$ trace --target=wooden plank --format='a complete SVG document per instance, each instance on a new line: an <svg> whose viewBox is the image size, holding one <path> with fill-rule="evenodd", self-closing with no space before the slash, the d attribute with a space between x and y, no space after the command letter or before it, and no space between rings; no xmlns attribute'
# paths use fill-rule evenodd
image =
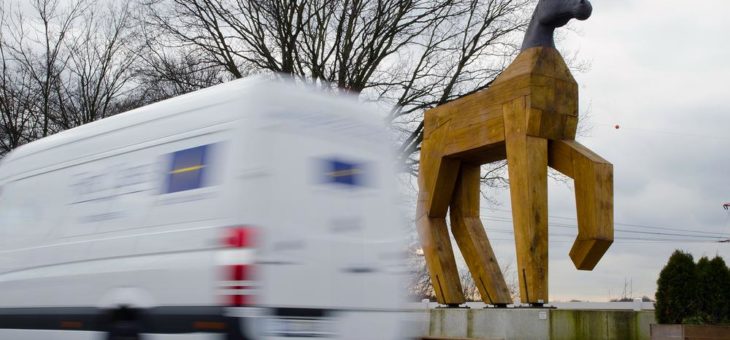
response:
<svg viewBox="0 0 730 340"><path fill-rule="evenodd" d="M441 148L444 143L442 140L444 133L440 132L422 143L421 159L419 165L419 192L426 192L426 212L431 217L445 217L448 210L457 176L460 160L455 158L450 158L444 157Z"/></svg>
<svg viewBox="0 0 730 340"><path fill-rule="evenodd" d="M555 105L557 109L557 113L563 115L569 115L577 117L578 115L578 101L579 95L578 84L573 80L556 80L555 85L556 86L553 90L556 94L555 98L556 102Z"/></svg>
<svg viewBox="0 0 730 340"><path fill-rule="evenodd" d="M549 141L548 160L548 165L552 168L571 178L574 178L573 169L573 156L572 158L573 150L569 145L560 141Z"/></svg>
<svg viewBox="0 0 730 340"><path fill-rule="evenodd" d="M577 239L570 252L570 256L577 268L583 270L592 270L613 242L613 169L612 165L591 152L576 142L564 142L559 143L569 145L572 149L574 176L579 232Z"/></svg>
<svg viewBox="0 0 730 340"><path fill-rule="evenodd" d="M526 120L527 128L526 133L527 135L539 137L541 133L542 118L543 114L542 110L536 109L531 107L531 97L526 97L526 104L527 122ZM548 119L550 117L545 117Z"/></svg>
<svg viewBox="0 0 730 340"><path fill-rule="evenodd" d="M423 215L417 222L417 228L421 244L431 280L438 302L447 305L456 305L464 303L465 299L462 288L445 219L443 218L431 218Z"/></svg>
<svg viewBox="0 0 730 340"><path fill-rule="evenodd" d="M459 118L449 120L449 128L451 129L452 133L461 129L470 127L474 125L482 124L486 121L496 118L500 120L503 118L501 104L490 105L488 106L481 102L481 105L472 109L461 105L458 107L458 111L451 115Z"/></svg>
<svg viewBox="0 0 730 340"><path fill-rule="evenodd" d="M575 81L567 65L560 54L559 51L553 48L539 48L531 55L536 59L535 66L532 70L533 73L540 74L562 80L566 80L575 83Z"/></svg>
<svg viewBox="0 0 730 340"><path fill-rule="evenodd" d="M577 100L568 100L564 92L555 88L555 85L551 86L533 86L528 97L528 109L529 115L527 135L545 138L553 140L566 139L570 139L574 138L575 131L570 132L576 128L566 127L566 124L575 122L577 125L577 117L572 114L577 112ZM568 120L566 116L575 118L575 120ZM566 82L555 81L556 84L562 84Z"/></svg>
<svg viewBox="0 0 730 340"><path fill-rule="evenodd" d="M563 139L570 140L574 140L576 136L578 124L578 118L576 114L576 116L568 115L563 115L562 117L564 120L563 126L564 128L563 135Z"/></svg>
<svg viewBox="0 0 730 340"><path fill-rule="evenodd" d="M578 91L577 84L562 80L553 79L545 85L538 85L538 80L545 77L544 76L532 74L531 76L533 80L531 87L532 101L533 99L532 107L538 109L553 113L557 116L562 115L572 115L576 117L578 105L577 99Z"/></svg>
<svg viewBox="0 0 730 340"><path fill-rule="evenodd" d="M472 164L462 164L450 210L451 230L483 300L486 304L505 305L512 303L509 290L480 219L480 166Z"/></svg>
<svg viewBox="0 0 730 340"><path fill-rule="evenodd" d="M443 115L439 113L443 110L440 106L426 111L424 114L424 140L431 138L431 135L439 131L441 127L450 122L452 115Z"/></svg>
<svg viewBox="0 0 730 340"><path fill-rule="evenodd" d="M582 270L592 270L613 242L613 169L611 164L599 156L575 141L552 141L549 146L549 165L564 174L574 179L579 231L578 236L570 252L570 256L576 267Z"/></svg>
<svg viewBox="0 0 730 340"><path fill-rule="evenodd" d="M503 104L511 101L517 98L529 95L531 90L531 85L534 80L531 74L527 73L516 76L508 82L496 82L479 98L481 101L481 105L487 104L488 105Z"/></svg>
<svg viewBox="0 0 730 340"><path fill-rule="evenodd" d="M521 52L508 68L495 80L494 85L513 81L513 79L526 74L540 75L560 80L564 80L570 82L575 82L575 81L560 53L556 49L550 48L533 48Z"/></svg>
<svg viewBox="0 0 730 340"><path fill-rule="evenodd" d="M446 211L451 197L451 193L444 197L444 191L450 188L444 188L444 184L438 184L438 175L444 176L444 172L439 173L444 159L440 157L437 147L429 141L423 146L429 148L422 154L419 173L419 195L417 205L417 217L416 224L421 244L433 286L439 303L446 304L460 304L465 302L451 243L445 219ZM436 203L443 202L446 206L443 210L443 215L435 217L429 216L433 206L434 198L433 193L437 193ZM452 170L455 174L445 176L453 176L455 182L458 171L458 160Z"/></svg>
<svg viewBox="0 0 730 340"><path fill-rule="evenodd" d="M447 119L445 117L457 117L461 118L467 116L488 114L492 105L498 105L529 94L531 78L531 74L524 74L509 82L498 84L496 82L486 90L469 95L429 110L428 113L439 118L431 117L426 119L437 120Z"/></svg>
<svg viewBox="0 0 730 340"><path fill-rule="evenodd" d="M506 159L506 150L504 142L494 143L495 144L486 145L466 151L452 154L451 157L460 159L464 161L476 164L486 164Z"/></svg>
<svg viewBox="0 0 730 340"><path fill-rule="evenodd" d="M504 106L505 120L505 134L509 177L518 267L518 273L520 284L521 301L528 303L548 303L548 244L547 221L547 140L526 135L525 99L520 99Z"/></svg>
<svg viewBox="0 0 730 340"><path fill-rule="evenodd" d="M436 169L436 174L433 175L435 181L432 187L429 191L431 194L428 201L427 209L429 217L437 217L441 218L445 217L452 197L459 170L460 160L452 158L442 157L436 160L437 164L432 168Z"/></svg>
<svg viewBox="0 0 730 340"><path fill-rule="evenodd" d="M444 140L443 145L445 155L449 156L467 151L472 150L504 141L504 132L503 117L499 116L484 120L477 124L473 124L457 129L453 128L449 130L449 138Z"/></svg>
<svg viewBox="0 0 730 340"><path fill-rule="evenodd" d="M440 159L441 155L438 149L438 143L437 145L431 137L423 140L420 156L418 180L419 192L419 199L423 199L428 203L431 199L431 193L433 190L435 179L434 174L437 173L437 168L438 164L436 160ZM423 212L427 213L431 210L429 204L424 204L422 208Z"/></svg>

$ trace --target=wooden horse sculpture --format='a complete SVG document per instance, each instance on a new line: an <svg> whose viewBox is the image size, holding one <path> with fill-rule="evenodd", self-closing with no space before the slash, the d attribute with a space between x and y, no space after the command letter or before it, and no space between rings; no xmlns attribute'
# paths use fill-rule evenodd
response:
<svg viewBox="0 0 730 340"><path fill-rule="evenodd" d="M540 0L528 30L519 56L493 83L488 89L432 109L425 113L424 132L420 163L417 225L428 268L438 301L442 304L457 306L465 301L456 266L445 217L450 210L451 230L485 303L502 306L512 303L508 289L480 219L480 165L507 158L509 174L521 302L539 306L548 302L547 166L551 167L574 179L578 221L578 234L570 252L570 257L578 269L591 271L613 242L613 190L612 165L574 140L578 121L578 87L563 59L554 46L553 31L573 18L584 20L590 16L592 9L588 0Z"/></svg>

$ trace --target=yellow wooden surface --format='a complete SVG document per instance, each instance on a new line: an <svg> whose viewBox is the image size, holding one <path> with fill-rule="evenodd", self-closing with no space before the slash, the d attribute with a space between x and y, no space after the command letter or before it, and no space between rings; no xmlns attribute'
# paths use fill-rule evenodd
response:
<svg viewBox="0 0 730 340"><path fill-rule="evenodd" d="M440 149L438 140L434 138L429 138L422 141L422 148L419 172L419 191L425 200L424 210L430 217L445 217L451 197L458 172L458 160L444 158L443 153Z"/></svg>
<svg viewBox="0 0 730 340"><path fill-rule="evenodd" d="M596 265L613 241L613 168L611 164L599 156L575 141L551 141L549 150L550 158L549 165L557 170L574 179L574 183L577 208L579 234L570 252L570 256L576 267L582 270L592 270Z"/></svg>
<svg viewBox="0 0 730 340"><path fill-rule="evenodd" d="M446 158L444 157L437 160L434 169L436 170L437 176L432 188L430 198L428 215L432 217L445 217L450 203L458 174L460 161L456 159Z"/></svg>
<svg viewBox="0 0 730 340"><path fill-rule="evenodd" d="M454 163L439 157L439 153L434 150L431 154L427 151L422 157L419 175L419 196L417 204L417 216L416 220L419 237L431 279L438 302L442 304L460 304L465 302L464 296L445 219L446 213L458 172L458 162ZM434 188L432 183L436 183L440 176L442 184L445 177L453 181L450 188L444 188L443 184L436 186L433 190L437 190L436 205L440 200L445 206L440 216L430 217L429 209L433 206L434 197L428 187ZM451 170L453 174L438 173L445 168ZM429 145L427 142L422 145Z"/></svg>
<svg viewBox="0 0 730 340"><path fill-rule="evenodd" d="M451 230L484 302L488 304L500 304L504 305L512 303L509 290L495 256L480 218L480 166L464 163L461 167L450 211Z"/></svg>
<svg viewBox="0 0 730 340"><path fill-rule="evenodd" d="M547 219L547 140L526 135L527 122L526 103L525 98L519 98L510 103L504 105L506 146L515 240L517 255L518 275L520 283L521 301L529 303L548 303L548 244Z"/></svg>
<svg viewBox="0 0 730 340"><path fill-rule="evenodd" d="M442 304L460 304L465 302L465 298L463 292L457 269L446 223L445 218L433 218L423 215L417 222L417 228L421 242L422 247L431 279L438 302Z"/></svg>
<svg viewBox="0 0 730 340"><path fill-rule="evenodd" d="M453 233L484 299L494 304L503 301L502 277L478 215L479 186L463 184L478 179L478 165L507 158L512 203L521 297L524 303L548 303L547 178L547 164L574 179L578 212L579 233L570 255L578 269L593 269L613 241L613 184L611 164L574 141L578 122L578 86L561 56L555 49L538 47L524 50L489 88L427 111L424 117L424 140L422 144L419 179L418 227L432 280L437 289L439 302L447 304L462 303L463 299L444 218L450 206Z"/></svg>

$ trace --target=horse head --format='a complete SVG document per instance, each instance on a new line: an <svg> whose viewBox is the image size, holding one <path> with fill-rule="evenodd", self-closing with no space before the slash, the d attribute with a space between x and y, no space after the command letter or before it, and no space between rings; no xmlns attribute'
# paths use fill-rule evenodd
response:
<svg viewBox="0 0 730 340"><path fill-rule="evenodd" d="M522 50L532 47L555 47L553 33L556 28L564 26L572 19L585 20L589 18L592 12L592 4L587 0L539 0L538 4L534 12L522 45Z"/></svg>

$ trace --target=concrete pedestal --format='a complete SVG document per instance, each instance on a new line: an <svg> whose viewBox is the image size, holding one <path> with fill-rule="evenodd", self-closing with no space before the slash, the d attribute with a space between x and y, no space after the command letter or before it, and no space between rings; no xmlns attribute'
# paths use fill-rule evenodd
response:
<svg viewBox="0 0 730 340"><path fill-rule="evenodd" d="M533 309L529 308L485 309L445 309L430 309L429 314L429 336L442 337L483 339L592 339L601 340L650 339L650 325L655 322L653 311L595 310Z"/></svg>

